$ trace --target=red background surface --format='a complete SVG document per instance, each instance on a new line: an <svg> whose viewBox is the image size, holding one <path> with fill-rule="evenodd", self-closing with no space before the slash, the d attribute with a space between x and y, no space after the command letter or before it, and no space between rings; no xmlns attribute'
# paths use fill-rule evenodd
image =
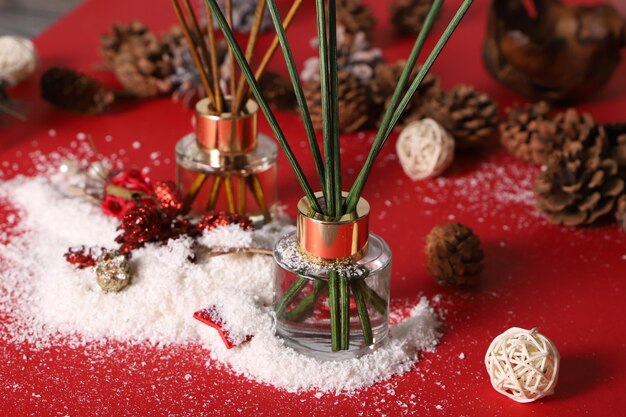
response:
<svg viewBox="0 0 626 417"><path fill-rule="evenodd" d="M372 228L389 242L394 254L393 298L398 302L442 294L440 305L446 314L443 340L435 353L425 355L412 372L350 395L314 397L314 392L292 394L239 377L213 363L205 367L209 353L196 346L155 349L146 346L130 347L114 342L83 350L60 346L42 351L0 342L0 415L219 415L324 415L559 416L582 415L623 416L621 395L626 388L626 332L625 319L626 237L613 224L579 230L550 225L532 209L531 186L537 169L516 160L495 145L484 151L460 157L442 179L413 183L402 174L391 143L384 151L365 192L373 211ZM79 132L93 135L101 154L117 153L132 166L150 166L153 179L174 177L173 146L190 128L190 111L166 98L120 105L105 115L94 117L71 115L55 109L39 99L36 78L10 91L13 97L29 102L28 123L13 122L0 130L0 167L6 179L17 173L35 173L35 156L71 145ZM113 76L99 71L98 35L108 31L113 22L139 18L158 31L175 22L168 1L89 0L36 39L43 69L53 65L71 66L114 85ZM557 344L563 359L560 380L555 396L534 404L519 405L492 390L483 365L483 355L493 337L512 326L537 327ZM481 236L487 257L481 287L467 293L441 288L424 271L423 238L433 226L451 219L469 224ZM477 0L434 68L446 88L462 82L488 92L504 108L517 99L489 78L481 64L480 47L484 35L487 1ZM626 65L622 64L605 90L579 107L603 121L626 119ZM375 43L390 61L407 55L412 41L398 39L389 25L386 5L369 0L378 15ZM313 2L307 2L290 32L298 64L316 52L307 45L315 33ZM352 179L362 163L373 132L343 138L345 178ZM305 145L303 128L296 117L280 114L280 119L311 179L314 174ZM280 198L291 214L301 191L281 155ZM440 33L459 1L450 1L434 33ZM7 211L0 209L0 230L10 229L6 224ZM275 58L273 68L285 71L280 57ZM97 352L117 348L114 358ZM263 35L262 44L270 43L271 35ZM132 141L140 141L141 149L131 148ZM260 131L271 133L263 120ZM149 158L152 152L162 153L155 159Z"/></svg>

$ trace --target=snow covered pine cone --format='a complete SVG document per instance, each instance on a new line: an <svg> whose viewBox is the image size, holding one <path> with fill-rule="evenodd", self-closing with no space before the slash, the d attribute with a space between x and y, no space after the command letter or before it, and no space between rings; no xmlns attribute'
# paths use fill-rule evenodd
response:
<svg viewBox="0 0 626 417"><path fill-rule="evenodd" d="M140 21L135 20L127 24L118 23L113 26L113 33L102 35L100 39L102 54L118 80L126 90L138 97L152 97L168 93L172 90L173 85L169 78L174 72L171 60L171 51L168 44L162 41Z"/></svg>
<svg viewBox="0 0 626 417"><path fill-rule="evenodd" d="M553 223L574 226L590 224L613 210L617 199L624 190L624 179L619 176L618 162L610 156L610 149L604 127L596 123L590 115L578 116L577 112L569 110L555 119L557 131L564 135L564 143L561 150L553 153L544 172L538 175L535 186L535 192L538 198L538 208L547 215L548 220Z"/></svg>
<svg viewBox="0 0 626 417"><path fill-rule="evenodd" d="M427 269L438 284L447 286L466 287L475 284L478 275L483 268L484 253L482 249L479 237L467 226L460 223L448 223L441 226L434 227L426 238Z"/></svg>
<svg viewBox="0 0 626 417"><path fill-rule="evenodd" d="M438 96L426 103L424 107L426 116L432 118L438 122L452 135L456 142L456 148L462 150L471 149L482 145L492 137L498 127L499 119L497 112L497 103L485 93L477 91L472 86L459 85L450 91L441 91Z"/></svg>
<svg viewBox="0 0 626 417"><path fill-rule="evenodd" d="M369 6L362 4L362 0L340 0L336 2L336 16L337 26L341 26L345 27L346 31L352 34L355 34L359 32L364 32L368 38L370 37L375 23L375 19Z"/></svg>
<svg viewBox="0 0 626 417"><path fill-rule="evenodd" d="M95 79L67 68L51 67L42 74L40 81L40 88L42 98L50 103L62 108L79 113L90 114L98 114L103 112L115 100L115 95L113 91Z"/></svg>
<svg viewBox="0 0 626 417"><path fill-rule="evenodd" d="M555 130L555 126L549 114L551 109L545 100L522 107L514 107L507 109L507 120L503 121L499 126L501 144L510 152L518 158L524 161L539 164L546 164L555 146L554 142Z"/></svg>

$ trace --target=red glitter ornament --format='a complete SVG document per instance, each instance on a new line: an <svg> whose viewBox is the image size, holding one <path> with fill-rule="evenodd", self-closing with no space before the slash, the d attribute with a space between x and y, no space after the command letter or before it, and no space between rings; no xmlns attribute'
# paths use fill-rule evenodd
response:
<svg viewBox="0 0 626 417"><path fill-rule="evenodd" d="M175 183L172 181L169 180L165 181L159 181L154 184L154 194L159 203L162 210L168 215L175 218L178 214L183 214L183 209L184 203Z"/></svg>
<svg viewBox="0 0 626 417"><path fill-rule="evenodd" d="M79 269L84 269L88 267L92 267L96 265L96 258L91 248L87 248L84 246L73 248L69 248L67 252L64 255L67 262L74 265Z"/></svg>
<svg viewBox="0 0 626 417"><path fill-rule="evenodd" d="M121 243L140 244L156 240L162 232L164 220L162 212L156 206L137 206L128 210L122 219L122 223L120 228L124 232L115 240Z"/></svg>
<svg viewBox="0 0 626 417"><path fill-rule="evenodd" d="M238 224L243 230L254 230L254 226L248 217L241 216L237 214L233 214L225 212L210 212L201 218L196 226L199 231L208 230L212 230L218 227L234 224Z"/></svg>

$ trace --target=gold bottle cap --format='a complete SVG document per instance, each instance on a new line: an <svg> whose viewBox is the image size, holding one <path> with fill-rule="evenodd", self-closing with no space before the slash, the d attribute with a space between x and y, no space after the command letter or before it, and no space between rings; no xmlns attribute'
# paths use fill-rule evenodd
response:
<svg viewBox="0 0 626 417"><path fill-rule="evenodd" d="M368 202L364 199L360 199L354 212L335 219L329 218L312 210L306 196L297 203L298 210L296 234L300 252L313 261L319 263L342 263L361 259L367 252L369 233L369 217L370 207ZM323 202L323 194L319 192L314 195ZM345 191L342 196L347 197Z"/></svg>
<svg viewBox="0 0 626 417"><path fill-rule="evenodd" d="M257 142L257 118L258 106L255 101L249 99L240 115L234 116L228 112L217 114L210 110L210 100L206 98L199 101L196 105L196 136L199 146L206 150L210 151L214 150L225 153L247 153L252 151L256 148ZM231 96L224 96L224 102L226 109L230 109L231 103Z"/></svg>

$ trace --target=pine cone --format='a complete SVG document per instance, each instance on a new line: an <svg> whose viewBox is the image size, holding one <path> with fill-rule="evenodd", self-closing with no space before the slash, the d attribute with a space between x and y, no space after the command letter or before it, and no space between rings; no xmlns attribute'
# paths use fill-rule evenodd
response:
<svg viewBox="0 0 626 417"><path fill-rule="evenodd" d="M101 51L120 83L130 92L139 97L152 97L169 92L172 88L172 82L168 79L174 72L171 62L171 52L167 44L163 42L141 22L133 21L128 24L117 23L113 27L113 34L101 35Z"/></svg>
<svg viewBox="0 0 626 417"><path fill-rule="evenodd" d="M606 132L602 126L594 123L593 125L584 124L576 136L579 140L567 140L560 151L553 153L545 171L538 175L535 186L535 192L538 198L537 207L545 213L551 223L575 226L592 223L612 210L618 197L624 189L624 180L618 177L618 163L608 156ZM594 119L585 118L588 123ZM586 136L580 137L584 131Z"/></svg>
<svg viewBox="0 0 626 417"><path fill-rule="evenodd" d="M359 82L355 76L344 70L338 71L338 96L339 118L340 132L345 133L357 131L365 126L369 118L370 100L369 91L367 87ZM321 90L321 86L319 81L312 80L304 84L304 91L310 111L313 124L317 130L322 130L323 124L323 119Z"/></svg>
<svg viewBox="0 0 626 417"><path fill-rule="evenodd" d="M434 0L396 0L395 2L390 4L391 18L392 23L401 35L417 35L421 30Z"/></svg>
<svg viewBox="0 0 626 417"><path fill-rule="evenodd" d="M336 2L336 20L338 26L344 26L349 33L354 34L360 32L364 32L369 37L375 24L375 19L369 6L363 5L361 0L340 0Z"/></svg>
<svg viewBox="0 0 626 417"><path fill-rule="evenodd" d="M611 157L616 160L616 161L620 167L622 178L626 178L626 123L616 123L612 124L605 124L604 126L607 133L609 144Z"/></svg>
<svg viewBox="0 0 626 417"><path fill-rule="evenodd" d="M80 113L91 114L98 114L103 112L114 101L115 97L113 91L98 81L88 76L76 72L70 69L54 67L47 70L41 77L40 81L41 95L43 99L57 106Z"/></svg>
<svg viewBox="0 0 626 417"><path fill-rule="evenodd" d="M464 85L458 85L451 91L443 91L435 98L431 100L424 106L425 114L438 122L452 135L456 142L456 148L462 150L474 148L483 144L489 140L497 129L499 118L497 112L497 103L485 93L477 91L472 87Z"/></svg>
<svg viewBox="0 0 626 417"><path fill-rule="evenodd" d="M373 109L380 118L377 123L380 124L406 63L405 61L400 60L392 64L382 63L376 66L374 72L374 77L370 83L371 98L373 103L380 107ZM435 75L428 73L424 79L396 125L394 129L401 129L412 121L424 118L424 104L438 95L440 90L440 83L439 78ZM419 70L419 67L412 71L410 79L411 81Z"/></svg>
<svg viewBox="0 0 626 417"><path fill-rule="evenodd" d="M291 111L295 110L297 105L293 87L291 81L277 73L268 71L263 73L259 81L260 86L264 96L272 107L282 110Z"/></svg>
<svg viewBox="0 0 626 417"><path fill-rule="evenodd" d="M484 253L482 249L479 237L468 227L460 223L448 223L442 226L437 226L432 229L426 239L427 269L438 284L452 286L463 287L475 284L477 276L483 267Z"/></svg>
<svg viewBox="0 0 626 417"><path fill-rule="evenodd" d="M524 161L540 164L546 164L550 155L554 149L555 126L549 116L550 108L547 102L542 101L523 107L516 107L507 109L508 119L500 124L499 129L501 142L506 149L518 158Z"/></svg>
<svg viewBox="0 0 626 417"><path fill-rule="evenodd" d="M623 194L617 201L616 206L616 210L615 215L618 225L626 232L626 194Z"/></svg>

